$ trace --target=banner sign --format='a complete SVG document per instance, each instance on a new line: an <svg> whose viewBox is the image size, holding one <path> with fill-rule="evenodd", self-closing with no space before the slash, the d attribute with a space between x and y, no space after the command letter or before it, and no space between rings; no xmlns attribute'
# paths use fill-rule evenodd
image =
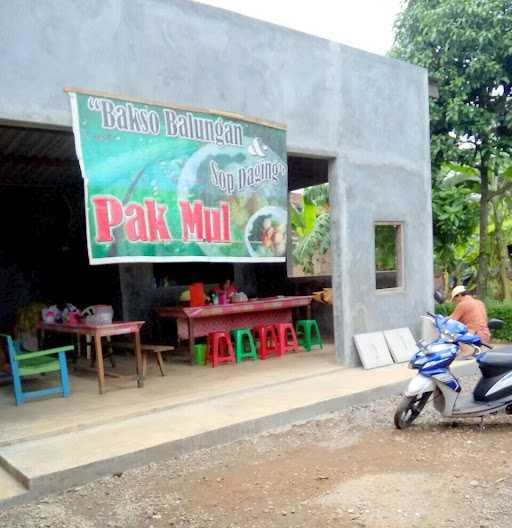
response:
<svg viewBox="0 0 512 528"><path fill-rule="evenodd" d="M285 260L287 223L287 166L286 131L283 126L263 121L252 121L237 115L166 106L69 89L77 154L84 179L88 250L91 264L133 262L200 261L223 262L281 262Z"/></svg>

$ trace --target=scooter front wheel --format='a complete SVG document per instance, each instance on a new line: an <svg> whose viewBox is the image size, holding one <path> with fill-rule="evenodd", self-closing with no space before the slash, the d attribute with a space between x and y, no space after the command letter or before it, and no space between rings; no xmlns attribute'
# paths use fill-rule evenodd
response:
<svg viewBox="0 0 512 528"><path fill-rule="evenodd" d="M432 393L433 392L427 392L420 395L410 397L404 396L397 408L394 417L394 423L396 428L400 429L404 429L410 426L420 414L425 406Z"/></svg>

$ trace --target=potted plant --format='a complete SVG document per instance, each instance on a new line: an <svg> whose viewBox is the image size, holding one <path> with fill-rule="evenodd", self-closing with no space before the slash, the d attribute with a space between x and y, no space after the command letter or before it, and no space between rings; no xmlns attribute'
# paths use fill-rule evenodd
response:
<svg viewBox="0 0 512 528"><path fill-rule="evenodd" d="M16 319L14 335L15 339L21 342L24 348L28 350L37 350L37 324L41 319L42 310L45 308L45 304L38 302L33 302L18 309L16 315Z"/></svg>

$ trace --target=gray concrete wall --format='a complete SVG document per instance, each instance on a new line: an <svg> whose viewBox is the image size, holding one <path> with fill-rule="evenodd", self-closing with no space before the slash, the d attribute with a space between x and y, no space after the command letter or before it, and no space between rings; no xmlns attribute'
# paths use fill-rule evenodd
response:
<svg viewBox="0 0 512 528"><path fill-rule="evenodd" d="M336 288L343 291L343 313L336 312L335 328L339 331L337 338L347 352L345 358L349 364L357 364L358 360L352 343L352 336L357 333L387 329L400 326L409 326L419 337L420 325L419 315L433 308L433 279L430 158L429 142L428 85L427 72L404 63L388 60L355 50L343 49L341 59L342 70L351 74L342 76L340 106L340 123L336 162L333 176L339 183L335 186L336 198L342 212L337 230L341 232L341 254L337 266L342 276L336 279ZM375 286L375 263L374 224L379 221L396 221L404 223L404 288L399 291L376 291Z"/></svg>
<svg viewBox="0 0 512 528"><path fill-rule="evenodd" d="M332 112L332 103L339 95L339 46L326 40L308 36L186 0L22 0L0 3L0 48L9 52L1 54L0 118L58 125L72 126L68 98L62 88L72 86L199 107L220 109L287 123L289 127L289 143L293 150L332 151L337 143L337 117Z"/></svg>
<svg viewBox="0 0 512 528"><path fill-rule="evenodd" d="M71 118L68 100L62 88L72 86L130 96L229 111L286 123L288 127L288 148L291 153L306 153L333 158L330 175L334 216L332 236L336 250L333 282L336 304L334 308L338 358L349 364L357 363L352 342L353 333L402 326L417 328L418 315L432 306L432 256L427 75L424 70L296 32L184 0L21 0L0 3L0 67L3 75L0 85L0 119L45 125L70 126ZM406 282L403 292L377 293L374 286L374 259L373 222L380 220L404 221ZM131 272L123 275L129 285Z"/></svg>

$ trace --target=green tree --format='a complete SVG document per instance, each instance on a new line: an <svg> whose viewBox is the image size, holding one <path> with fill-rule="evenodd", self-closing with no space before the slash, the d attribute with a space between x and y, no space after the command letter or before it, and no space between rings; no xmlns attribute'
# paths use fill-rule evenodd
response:
<svg viewBox="0 0 512 528"><path fill-rule="evenodd" d="M447 274L454 275L460 279L472 276L475 263L472 258L472 253L464 250L474 235L479 217L479 196L472 187L478 187L471 181L472 175L465 176L463 183L459 181L459 172L455 172L453 165L446 165L433 176L432 205L435 262L437 270L445 274L445 289L447 285Z"/></svg>
<svg viewBox="0 0 512 528"><path fill-rule="evenodd" d="M304 189L302 207L298 208L292 203L290 208L291 212L291 223L292 231L297 238L293 252L294 263L300 265L303 269L305 274L314 274L314 266L313 261L314 255L318 253L324 255L329 250L331 245L330 230L330 221L329 184L321 184Z"/></svg>
<svg viewBox="0 0 512 528"><path fill-rule="evenodd" d="M449 161L475 168L479 176L480 210L478 290L482 298L487 296L489 272L489 208L491 201L511 188L511 181L491 192L488 178L496 169L497 160L512 151L512 115L511 111L512 79L512 2L508 0L409 0L404 3L404 7L395 24L395 44L391 55L426 68L439 86L439 97L430 103L433 171L438 171L443 162Z"/></svg>
<svg viewBox="0 0 512 528"><path fill-rule="evenodd" d="M493 160L494 170L488 172L489 203L491 214L489 225L489 277L498 285L494 289L496 296L503 300L510 300L512 296L509 277L510 267L506 239L510 237L510 223L507 219L511 210L510 187L509 183L512 179L512 168L509 156L503 156L501 160L495 156ZM453 197L455 202L462 197L466 197L472 200L480 202L481 198L480 194L472 193L468 187L474 188L475 183L481 184L479 172L472 167L449 164L450 171L434 189L433 196L436 190L447 190L458 195ZM449 204L443 204L442 211L448 208ZM462 230L459 234L464 238ZM452 221L449 226L454 226Z"/></svg>

